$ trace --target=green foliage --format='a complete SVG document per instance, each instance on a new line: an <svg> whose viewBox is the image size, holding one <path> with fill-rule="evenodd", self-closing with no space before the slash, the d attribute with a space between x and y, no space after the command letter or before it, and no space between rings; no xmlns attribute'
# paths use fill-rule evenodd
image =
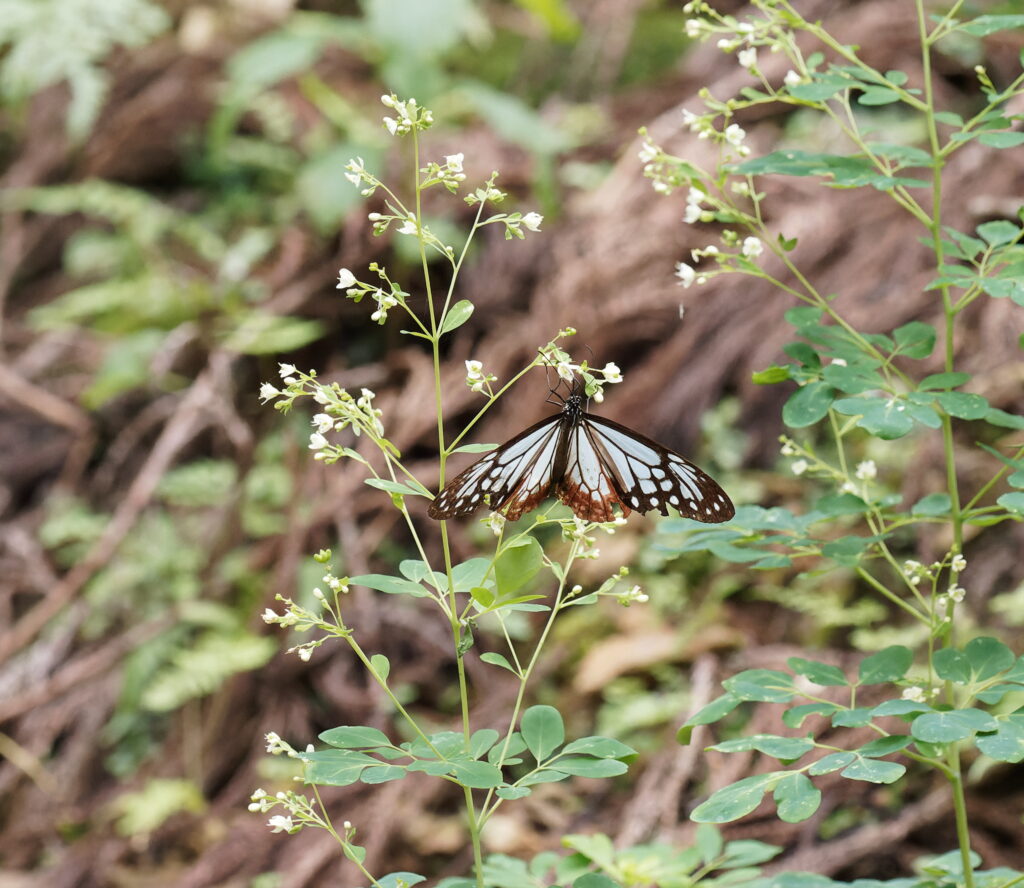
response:
<svg viewBox="0 0 1024 888"><path fill-rule="evenodd" d="M146 836L156 830L171 816L184 812L195 814L201 813L206 807L201 791L192 781L180 779L150 779L140 791L123 793L114 800L113 807L118 813L116 828L118 833L125 836Z"/></svg>
<svg viewBox="0 0 1024 888"><path fill-rule="evenodd" d="M6 48L0 66L0 92L7 101L19 102L56 83L67 82L72 95L67 114L67 132L77 142L88 135L98 115L109 88L109 77L100 64L117 47L140 47L168 28L170 19L166 12L151 0L0 0L0 49Z"/></svg>

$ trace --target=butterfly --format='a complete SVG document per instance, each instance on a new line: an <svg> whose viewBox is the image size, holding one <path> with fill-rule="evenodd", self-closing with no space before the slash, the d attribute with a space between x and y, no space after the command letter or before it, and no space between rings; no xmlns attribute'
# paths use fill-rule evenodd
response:
<svg viewBox="0 0 1024 888"><path fill-rule="evenodd" d="M614 521L616 504L627 517L632 509L643 514L655 508L667 516L670 505L685 517L712 524L730 520L736 511L730 499L717 482L681 455L618 423L584 411L584 381L578 376L560 412L534 424L472 465L445 486L428 508L429 516L440 521L470 513L483 504L513 522L553 494L582 520L600 522Z"/></svg>

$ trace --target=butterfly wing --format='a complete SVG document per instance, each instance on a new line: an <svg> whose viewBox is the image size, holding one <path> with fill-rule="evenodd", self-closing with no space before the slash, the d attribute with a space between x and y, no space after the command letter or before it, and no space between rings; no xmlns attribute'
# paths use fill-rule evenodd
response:
<svg viewBox="0 0 1024 888"><path fill-rule="evenodd" d="M538 506L550 492L563 423L562 414L556 414L530 427L466 469L442 490L428 508L429 517L444 520L469 513L485 503L494 511L501 512L509 521L515 521L524 513Z"/></svg>
<svg viewBox="0 0 1024 888"><path fill-rule="evenodd" d="M597 455L603 485L609 480L615 489L615 498L607 499L609 512L612 501L619 501L627 515L630 508L642 513L656 509L666 515L670 505L685 517L708 523L718 523L730 520L736 514L731 500L718 483L687 459L652 440L613 421L589 414L584 414L578 428L584 429L591 446Z"/></svg>
<svg viewBox="0 0 1024 888"><path fill-rule="evenodd" d="M616 481L613 468L604 456L594 430L582 419L571 427L568 433L567 458L564 473L556 482L556 491L560 500L572 509L575 515L582 520L600 522L612 521L616 518L613 506L617 504L622 508L624 517L629 515L630 508L624 500Z"/></svg>

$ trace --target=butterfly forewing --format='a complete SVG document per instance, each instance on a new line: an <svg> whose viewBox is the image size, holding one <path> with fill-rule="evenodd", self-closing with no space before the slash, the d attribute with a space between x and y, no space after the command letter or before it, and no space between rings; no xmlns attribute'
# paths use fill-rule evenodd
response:
<svg viewBox="0 0 1024 888"><path fill-rule="evenodd" d="M515 520L527 511L537 507L547 495L552 485L552 476L562 420L561 415L555 415L532 426L469 467L448 484L428 508L429 517L441 520L468 514L486 502L493 511L501 511L509 520Z"/></svg>
<svg viewBox="0 0 1024 888"><path fill-rule="evenodd" d="M624 505L642 513L655 509L666 515L670 506L686 517L709 523L720 523L731 519L736 514L731 500L714 480L695 465L678 454L638 433L610 420L585 413L584 419L603 464L616 481L617 490Z"/></svg>

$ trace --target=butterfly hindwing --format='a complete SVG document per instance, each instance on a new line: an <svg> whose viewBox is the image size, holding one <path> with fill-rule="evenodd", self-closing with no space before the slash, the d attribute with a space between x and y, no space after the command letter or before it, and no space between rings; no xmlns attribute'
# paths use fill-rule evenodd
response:
<svg viewBox="0 0 1024 888"><path fill-rule="evenodd" d="M511 521L539 505L550 491L562 423L562 414L557 414L532 426L467 468L444 488L427 510L430 517L442 520L469 513L487 502L491 510L501 512Z"/></svg>
<svg viewBox="0 0 1024 888"><path fill-rule="evenodd" d="M618 497L622 505L643 513L655 509L667 515L669 505L685 517L708 523L718 523L730 520L735 514L734 506L725 492L711 477L685 458L652 440L611 420L584 413L583 422L591 431L591 437L606 472L615 479Z"/></svg>
<svg viewBox="0 0 1024 888"><path fill-rule="evenodd" d="M625 516L631 510L622 500L616 486L613 472L609 468L594 440L592 428L583 420L573 426L569 432L566 466L562 478L556 482L556 491L560 500L572 509L575 515L583 520L599 522L611 521L616 518L613 507L617 503L622 509Z"/></svg>

